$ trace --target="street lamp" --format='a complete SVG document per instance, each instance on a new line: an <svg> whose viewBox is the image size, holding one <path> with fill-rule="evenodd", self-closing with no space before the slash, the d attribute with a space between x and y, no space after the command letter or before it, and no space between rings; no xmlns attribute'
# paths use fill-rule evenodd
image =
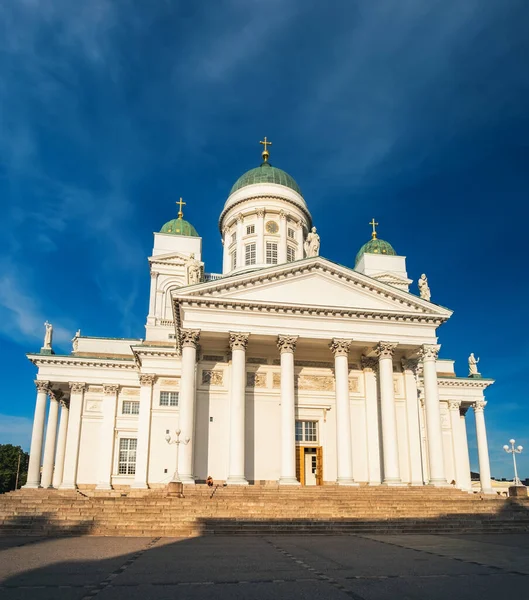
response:
<svg viewBox="0 0 529 600"><path fill-rule="evenodd" d="M503 448L505 452L512 454L513 458L514 472L514 481L513 479L514 486L521 486L523 485L521 481L518 476L517 469L516 460L515 455L521 453L524 447L520 445L516 449L514 445L515 443L514 439L509 439L510 447L508 445L504 445Z"/></svg>
<svg viewBox="0 0 529 600"><path fill-rule="evenodd" d="M181 483L179 476L178 470L179 450L180 444L186 445L190 442L190 438L185 438L184 440L180 440L181 430L177 429L175 432L177 438L172 439L170 434L167 432L165 439L168 444L176 444L176 468L171 482L177 482Z"/></svg>

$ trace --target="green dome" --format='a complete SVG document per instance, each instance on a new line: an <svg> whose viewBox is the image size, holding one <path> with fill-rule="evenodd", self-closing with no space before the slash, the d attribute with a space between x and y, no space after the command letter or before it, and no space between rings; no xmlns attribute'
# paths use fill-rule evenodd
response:
<svg viewBox="0 0 529 600"><path fill-rule="evenodd" d="M230 191L230 195L236 191L244 187L255 184L264 183L273 183L285 186L295 191L301 196L301 191L295 180L286 172L278 168L271 166L268 162L264 162L258 167L250 170L243 174L235 183Z"/></svg>
<svg viewBox="0 0 529 600"><path fill-rule="evenodd" d="M177 218L171 220L163 225L162 229L159 231L162 233L187 236L199 237L199 235L194 227L187 221L181 218Z"/></svg>
<svg viewBox="0 0 529 600"><path fill-rule="evenodd" d="M361 257L364 253L374 254L393 255L397 255L394 249L389 242L379 239L375 238L370 240L362 246L356 256L355 265L360 261Z"/></svg>

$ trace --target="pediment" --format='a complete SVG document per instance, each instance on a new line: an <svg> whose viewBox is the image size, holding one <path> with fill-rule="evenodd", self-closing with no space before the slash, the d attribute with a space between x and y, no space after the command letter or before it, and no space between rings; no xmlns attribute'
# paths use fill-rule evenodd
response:
<svg viewBox="0 0 529 600"><path fill-rule="evenodd" d="M188 293L183 292L183 296L197 296L214 298L220 300L298 307L324 307L332 309L361 310L378 313L397 313L411 315L427 315L447 318L452 314L449 310L418 298L409 293L322 258L318 257L235 276L228 277L196 287Z"/></svg>
<svg viewBox="0 0 529 600"><path fill-rule="evenodd" d="M152 256L148 259L151 264L162 264L167 265L182 266L186 261L189 257L185 255L178 252L171 252L168 253Z"/></svg>

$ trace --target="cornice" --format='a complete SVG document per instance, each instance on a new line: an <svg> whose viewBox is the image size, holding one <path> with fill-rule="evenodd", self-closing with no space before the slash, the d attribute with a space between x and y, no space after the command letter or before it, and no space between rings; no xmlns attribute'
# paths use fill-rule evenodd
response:
<svg viewBox="0 0 529 600"><path fill-rule="evenodd" d="M35 355L27 355L28 359L37 367L52 365L60 365L72 367L99 368L107 368L125 370L137 370L137 366L135 360L103 360L85 359L71 356Z"/></svg>
<svg viewBox="0 0 529 600"><path fill-rule="evenodd" d="M438 377L438 385L445 387L464 387L469 388L484 389L493 384L495 380L489 379L481 379L459 378L446 378ZM421 376L420 382L423 383L423 379Z"/></svg>

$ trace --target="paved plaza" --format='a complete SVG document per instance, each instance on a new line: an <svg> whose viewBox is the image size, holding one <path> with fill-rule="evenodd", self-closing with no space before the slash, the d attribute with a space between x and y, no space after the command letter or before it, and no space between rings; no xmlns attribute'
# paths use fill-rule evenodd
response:
<svg viewBox="0 0 529 600"><path fill-rule="evenodd" d="M455 535L425 535L232 537L214 536L188 539L85 537L59 538L0 538L0 597L4 600L79 600L96 598L100 600L224 599L265 600L313 598L317 599L394 600L442 600L451 597L458 600L485 600L508 596L525 598L529 592L529 534L489 534Z"/></svg>

